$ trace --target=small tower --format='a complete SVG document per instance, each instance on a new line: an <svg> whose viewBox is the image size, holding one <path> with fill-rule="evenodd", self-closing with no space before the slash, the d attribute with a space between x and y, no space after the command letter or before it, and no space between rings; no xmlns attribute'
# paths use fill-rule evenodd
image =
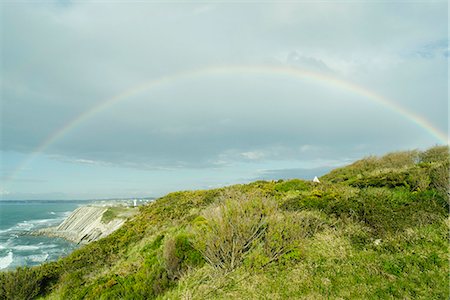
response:
<svg viewBox="0 0 450 300"><path fill-rule="evenodd" d="M314 183L320 183L320 181L316 175L313 180Z"/></svg>
<svg viewBox="0 0 450 300"><path fill-rule="evenodd" d="M134 207L138 206L137 205L137 199L135 199L133 200L134 204Z"/></svg>

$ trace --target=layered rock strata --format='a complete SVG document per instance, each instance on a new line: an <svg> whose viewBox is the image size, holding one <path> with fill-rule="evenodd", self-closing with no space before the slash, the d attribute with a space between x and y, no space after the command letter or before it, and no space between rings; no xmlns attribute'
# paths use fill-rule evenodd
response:
<svg viewBox="0 0 450 300"><path fill-rule="evenodd" d="M82 206L73 211L59 226L42 229L37 232L38 234L55 237L60 237L76 243L86 244L99 239L105 237L122 226L125 221L123 218L117 218L113 219L107 223L102 223L102 217L108 208L106 207L86 206Z"/></svg>

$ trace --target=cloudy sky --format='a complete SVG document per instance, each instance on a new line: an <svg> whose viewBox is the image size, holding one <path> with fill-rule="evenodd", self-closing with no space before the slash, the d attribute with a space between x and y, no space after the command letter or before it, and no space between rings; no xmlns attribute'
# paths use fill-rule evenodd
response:
<svg viewBox="0 0 450 300"><path fill-rule="evenodd" d="M217 2L89 1L67 1L2 1L1 6L1 139L0 194L3 199L74 199L157 196L173 190L207 188L254 180L298 177L308 179L365 156L406 149L422 149L445 142L448 130L448 1L341 1L286 1L257 3L250 1Z"/></svg>

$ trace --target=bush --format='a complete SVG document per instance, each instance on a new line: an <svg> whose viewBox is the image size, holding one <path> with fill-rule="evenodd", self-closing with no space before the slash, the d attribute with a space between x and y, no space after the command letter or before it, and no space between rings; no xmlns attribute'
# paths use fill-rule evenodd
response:
<svg viewBox="0 0 450 300"><path fill-rule="evenodd" d="M431 223L440 220L448 213L442 205L439 197L435 197L433 191L416 192L412 193L405 189L396 189L392 190L385 188L367 188L362 190L355 199L356 206L355 211L359 220L363 222L374 230L377 235L391 232L394 233L405 229L413 224L419 226Z"/></svg>
<svg viewBox="0 0 450 300"><path fill-rule="evenodd" d="M412 166L418 162L419 158L419 152L415 150L411 151L406 151L389 153L378 159L378 164L383 167L396 168L400 168Z"/></svg>
<svg viewBox="0 0 450 300"><path fill-rule="evenodd" d="M360 188L373 187L406 187L412 190L422 191L430 187L435 189L448 197L449 177L449 148L446 146L437 146L423 152L414 151L394 152L379 158L375 157L369 157L358 161L348 166L336 169L321 178L324 181L336 183L342 183Z"/></svg>
<svg viewBox="0 0 450 300"><path fill-rule="evenodd" d="M276 209L276 204L274 200L255 194L243 194L235 190L231 190L230 192L223 194L219 201L219 205L205 211L203 215L206 221L206 225L199 225L194 229L195 247L200 251L207 262L216 268L227 270L232 270L239 266L248 253L260 242L264 234L268 224L268 216L272 215Z"/></svg>
<svg viewBox="0 0 450 300"><path fill-rule="evenodd" d="M420 152L419 158L421 162L426 162L430 163L431 162L448 162L450 158L449 153L449 147L447 146L435 146L421 153Z"/></svg>
<svg viewBox="0 0 450 300"><path fill-rule="evenodd" d="M172 236L167 238L164 244L163 255L165 267L169 276L172 280L176 280L180 278L183 273L188 270L189 267L197 267L203 263L203 258L200 252L193 247L190 240L192 237L187 234L182 232L172 237Z"/></svg>
<svg viewBox="0 0 450 300"><path fill-rule="evenodd" d="M295 212L283 212L278 210L275 200L255 194L242 194L238 192L232 192L224 195L218 206L205 212L202 219L198 218L195 223L194 235L196 248L201 252L207 262L216 268L231 271L240 265L250 255L251 264L266 264L277 261L285 255L298 249L303 239L313 236L318 231L323 229L325 225L325 218L321 213L309 211Z"/></svg>
<svg viewBox="0 0 450 300"><path fill-rule="evenodd" d="M108 207L106 211L103 214L101 220L102 223L106 224L115 219L121 217L119 216L128 210L129 210L129 208L123 207Z"/></svg>
<svg viewBox="0 0 450 300"><path fill-rule="evenodd" d="M94 299L152 299L163 293L175 285L174 279L170 276L164 261L163 255L164 241L169 240L168 235L164 234L160 234L154 238L151 242L145 245L140 251L140 255L142 260L140 264L136 265L134 269L124 272L118 272L122 275L116 274L103 276L94 281L89 284L85 283L85 289L83 298Z"/></svg>
<svg viewBox="0 0 450 300"><path fill-rule="evenodd" d="M264 247L265 253L270 260L271 261L275 261L299 247L302 240L306 238L311 237L317 232L325 228L326 222L324 216L317 212L309 211L304 211L300 212L290 212L278 213L271 215L268 219L268 226L264 238Z"/></svg>
<svg viewBox="0 0 450 300"><path fill-rule="evenodd" d="M361 221L368 225L379 233L397 226L394 222L397 218L397 211L393 209L393 206L391 202L392 196L391 192L389 190L382 188L368 188L363 190L362 190L357 199L358 203L357 213Z"/></svg>
<svg viewBox="0 0 450 300"><path fill-rule="evenodd" d="M412 224L427 224L443 217L448 206L442 195L437 194L432 190L426 189L422 191L418 190L413 192L407 187L386 188L382 187L369 187L360 189L336 184L322 184L309 191L303 191L297 196L281 201L280 208L287 211L294 212L298 211L303 212L314 210L339 218L352 218L359 222L363 222L367 226L372 229L372 233L376 235L402 230Z"/></svg>
<svg viewBox="0 0 450 300"><path fill-rule="evenodd" d="M5 272L7 273L0 272L0 299L15 299L19 300L28 299L33 299L39 294L40 290L40 277L38 273L35 269L29 268L19 268L12 272Z"/></svg>
<svg viewBox="0 0 450 300"><path fill-rule="evenodd" d="M297 196L282 201L280 208L287 211L317 210L322 211L328 214L339 216L344 215L346 216L353 213L355 209L354 197L360 191L356 188L337 184L328 184L324 183L317 186L311 190L302 192Z"/></svg>
<svg viewBox="0 0 450 300"><path fill-rule="evenodd" d="M450 165L448 161L438 165L433 166L430 171L430 186L440 193L442 197L443 197L447 200L447 204L449 204L450 193L449 186L450 182L449 173L449 167Z"/></svg>
<svg viewBox="0 0 450 300"><path fill-rule="evenodd" d="M310 182L308 182L298 179L294 179L292 180L287 181L283 182L280 182L275 185L275 190L279 192L298 191L308 190L312 185Z"/></svg>

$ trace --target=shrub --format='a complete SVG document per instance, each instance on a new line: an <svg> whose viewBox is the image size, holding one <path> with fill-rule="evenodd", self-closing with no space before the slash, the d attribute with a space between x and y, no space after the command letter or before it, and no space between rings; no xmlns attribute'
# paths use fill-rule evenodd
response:
<svg viewBox="0 0 450 300"><path fill-rule="evenodd" d="M375 157L369 157L358 161L348 166L336 169L321 178L324 181L336 183L343 183L360 188L371 187L397 187L402 186L410 188L412 190L423 190L430 187L440 191L441 194L448 195L449 179L448 175L449 171L449 148L446 146L437 146L423 152L414 151L394 152L379 158ZM437 166L442 166L442 168L437 168Z"/></svg>
<svg viewBox="0 0 450 300"><path fill-rule="evenodd" d="M378 159L378 164L383 167L395 168L399 168L411 166L418 162L419 158L419 152L415 150L411 151L406 151L389 153Z"/></svg>
<svg viewBox="0 0 450 300"><path fill-rule="evenodd" d="M312 185L310 182L308 182L298 179L294 179L288 181L280 182L275 185L275 190L279 192L298 191L296 190L300 191L309 189Z"/></svg>
<svg viewBox="0 0 450 300"><path fill-rule="evenodd" d="M38 296L38 295L48 291L49 287L56 282L59 278L61 270L59 264L55 262L44 264L39 267L29 268L31 267L18 268L14 271L8 272L0 272L0 299L33 299Z"/></svg>
<svg viewBox="0 0 450 300"><path fill-rule="evenodd" d="M136 265L135 269L123 272L123 270L118 274L102 276L90 284L85 283L87 288L84 298L93 299L152 299L163 293L175 285L174 279L170 276L163 258L164 242L169 239L167 234L160 234L147 244L140 250L141 263Z"/></svg>
<svg viewBox="0 0 450 300"><path fill-rule="evenodd" d="M309 211L295 212L283 212L278 210L275 200L255 194L244 194L234 191L223 196L219 205L212 209L205 211L202 218L197 218L194 227L195 246L202 254L207 262L215 268L229 271L235 269L248 257L253 264L266 264L278 260L285 255L297 249L303 239L310 237L325 226L325 218L321 213ZM297 253L291 257L297 257Z"/></svg>
<svg viewBox="0 0 450 300"><path fill-rule="evenodd" d="M127 210L127 208L121 207L109 207L103 214L101 220L101 222L106 224L115 219L119 217L120 213L121 213Z"/></svg>
<svg viewBox="0 0 450 300"><path fill-rule="evenodd" d="M62 290L62 294L64 299L83 299L87 291L85 285L86 281L81 270L77 270L79 271L75 271L68 273L64 274L61 278L64 283Z"/></svg>
<svg viewBox="0 0 450 300"><path fill-rule="evenodd" d="M303 211L301 212L290 212L278 213L271 215L268 219L268 224L267 231L264 237L264 246L265 254L269 257L270 261L275 261L299 247L302 240L306 238L311 237L317 232L325 228L326 223L324 218L320 213L311 211Z"/></svg>
<svg viewBox="0 0 450 300"><path fill-rule="evenodd" d="M430 171L430 186L438 191L447 201L447 206L449 203L450 193L449 186L450 182L449 173L449 168L450 164L447 160L446 162L433 166Z"/></svg>
<svg viewBox="0 0 450 300"><path fill-rule="evenodd" d="M263 236L268 223L268 216L274 213L276 209L276 204L274 200L255 194L243 194L235 190L231 190L230 192L223 194L219 201L219 205L205 211L203 216L206 220L206 225L200 226L196 226L194 233L195 241L195 246L202 254L206 261L216 268L227 270L232 270L241 264L246 255L256 246Z"/></svg>
<svg viewBox="0 0 450 300"><path fill-rule="evenodd" d="M302 192L297 196L282 201L280 208L287 211L315 210L319 210L329 214L338 216L351 214L355 209L354 197L360 191L356 188L337 184L321 184L312 190Z"/></svg>
<svg viewBox="0 0 450 300"><path fill-rule="evenodd" d="M26 268L18 268L13 272L0 273L0 299L15 299L19 300L26 299L33 299L39 294L40 290L40 279L35 269L24 267Z"/></svg>
<svg viewBox="0 0 450 300"><path fill-rule="evenodd" d="M172 236L167 238L164 244L163 255L165 267L169 276L172 280L176 280L180 278L183 273L190 267L194 267L198 266L203 262L203 258L200 252L192 246L190 239L191 237L186 233L181 232L172 237Z"/></svg>
<svg viewBox="0 0 450 300"><path fill-rule="evenodd" d="M441 204L441 200L431 191L416 192L412 193L405 189L396 189L392 190L385 188L367 188L362 190L354 199L357 206L355 209L357 216L360 220L373 229L375 234L382 234L400 231L414 224L417 226L428 224L442 219L448 213Z"/></svg>
<svg viewBox="0 0 450 300"><path fill-rule="evenodd" d="M423 191L429 188L431 183L431 181L428 170L424 167L419 165L417 167L413 168L410 169L408 173L407 178L408 185L411 191Z"/></svg>
<svg viewBox="0 0 450 300"><path fill-rule="evenodd" d="M396 212L393 208L392 204L389 203L392 198L390 191L384 188L368 188L362 190L357 199L358 205L357 212L360 219L361 220L372 228L377 232L382 232L389 228L396 227L393 221L397 219Z"/></svg>
<svg viewBox="0 0 450 300"><path fill-rule="evenodd" d="M419 158L421 162L429 162L427 163L434 162L448 162L450 158L449 155L449 147L447 146L435 146L421 153L420 152Z"/></svg>

